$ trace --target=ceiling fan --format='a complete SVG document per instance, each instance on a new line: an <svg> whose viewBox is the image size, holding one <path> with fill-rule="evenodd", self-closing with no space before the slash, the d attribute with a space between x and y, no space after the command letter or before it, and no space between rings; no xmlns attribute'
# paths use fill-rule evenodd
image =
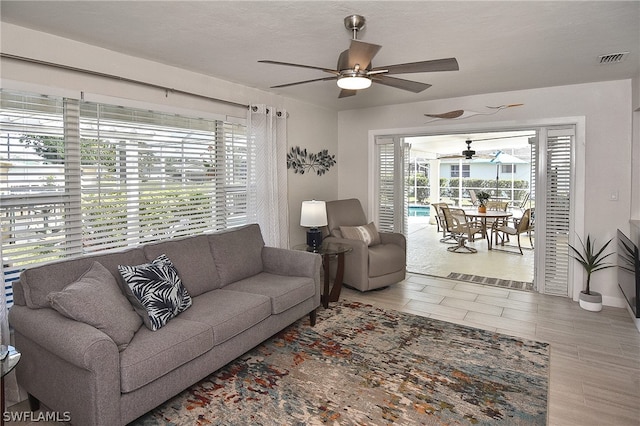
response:
<svg viewBox="0 0 640 426"><path fill-rule="evenodd" d="M473 159L476 155L476 151L471 149L471 143L474 142L470 139L468 139L464 142L468 145L467 146L466 150L463 150L461 154L454 154L438 156L437 159L469 159L467 160Z"/></svg>
<svg viewBox="0 0 640 426"><path fill-rule="evenodd" d="M271 88L279 88L321 81L337 80L337 84L341 89L339 98L347 97L356 95L357 90L365 89L371 86L372 82L416 93L419 93L432 86L428 84L389 76L395 74L415 73L445 71L455 71L459 69L458 63L455 58L449 58L391 65L382 67L373 67L371 62L382 46L368 43L357 40L357 32L365 27L365 17L358 15L349 15L344 20L345 27L354 33L349 49L344 51L339 55L336 70L332 69L292 63L268 60L261 60L257 62L319 70L333 75L332 76L272 86Z"/></svg>
<svg viewBox="0 0 640 426"><path fill-rule="evenodd" d="M510 139L514 138L513 134L508 136L497 136L488 138L480 139L476 139L472 140L470 139L464 140L467 146L466 150L463 150L461 154L462 155L458 154L439 156L438 159L460 159L460 158L469 160L475 158L481 158L490 159L495 157L495 155L480 154L476 155L476 151L471 149L471 145L474 140L477 142L480 141L490 141L504 139Z"/></svg>

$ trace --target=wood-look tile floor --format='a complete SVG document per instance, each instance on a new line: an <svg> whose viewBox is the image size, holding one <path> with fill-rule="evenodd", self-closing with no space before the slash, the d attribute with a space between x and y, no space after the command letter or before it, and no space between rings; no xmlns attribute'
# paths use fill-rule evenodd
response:
<svg viewBox="0 0 640 426"><path fill-rule="evenodd" d="M377 306L525 338L550 343L550 369L548 415L549 426L636 426L640 425L640 334L634 325L628 312L624 309L607 307L598 313L584 311L570 299L467 283L410 273L405 281L381 290L364 293L347 288L342 289L341 299L364 302ZM29 404L25 401L10 408L13 412L27 410ZM61 423L35 422L31 425L52 425Z"/></svg>
<svg viewBox="0 0 640 426"><path fill-rule="evenodd" d="M597 313L582 310L577 303L565 298L467 283L410 273L405 281L381 290L363 293L347 288L342 289L341 299L368 303L377 306L524 338L550 343L550 367L548 417L548 426L590 425L640 426L640 335L626 309L607 307Z"/></svg>

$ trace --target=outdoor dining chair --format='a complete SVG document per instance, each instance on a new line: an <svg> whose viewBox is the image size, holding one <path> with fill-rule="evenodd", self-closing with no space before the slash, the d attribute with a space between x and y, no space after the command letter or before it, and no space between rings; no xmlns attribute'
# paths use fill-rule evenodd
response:
<svg viewBox="0 0 640 426"><path fill-rule="evenodd" d="M473 206L478 206L479 202L475 190L471 189L469 189L468 192L470 196L471 202Z"/></svg>
<svg viewBox="0 0 640 426"><path fill-rule="evenodd" d="M447 227L446 222L444 215L442 211L442 207L448 207L447 203L432 203L431 205L435 210L436 214L436 218L437 228L438 232L442 232L442 237L439 242L447 243L451 242L456 243L454 236L450 232Z"/></svg>
<svg viewBox="0 0 640 426"><path fill-rule="evenodd" d="M445 205L440 208L444 217L447 230L457 243L457 245L452 247L447 248L448 251L458 253L477 253L476 249L466 245L467 238L470 242L475 240L475 234L482 233L483 228L481 223L477 221L469 221L463 209L455 208L451 208Z"/></svg>
<svg viewBox="0 0 640 426"><path fill-rule="evenodd" d="M532 229L531 224L532 209L526 209L522 217L515 223L514 227L509 226L506 224L500 224L496 222L492 228L492 234L491 238L493 238L495 233L496 243L497 243L499 238L502 246L503 246L506 239L508 242L508 236L517 236L518 249L521 255L524 254L521 246L520 235L524 233L528 233L531 246L533 248L533 243L531 233Z"/></svg>

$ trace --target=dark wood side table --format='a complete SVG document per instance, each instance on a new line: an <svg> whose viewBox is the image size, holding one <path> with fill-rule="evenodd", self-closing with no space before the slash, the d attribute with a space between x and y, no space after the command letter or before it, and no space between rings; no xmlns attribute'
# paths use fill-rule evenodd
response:
<svg viewBox="0 0 640 426"><path fill-rule="evenodd" d="M330 302L338 302L341 291L344 275L344 257L346 253L352 251L352 247L339 243L324 243L315 251L305 244L295 246L294 250L302 250L322 255L324 275L324 286L323 293L321 297L321 301L324 307L328 308ZM333 257L337 257L337 270L333 285L330 292L330 262Z"/></svg>
<svg viewBox="0 0 640 426"><path fill-rule="evenodd" d="M21 355L13 346L8 346L8 353L6 357L0 361L1 371L1 378L0 390L1 396L1 405L0 424L4 425L4 414L6 409L5 404L5 398L4 377L12 371L18 363L20 359Z"/></svg>

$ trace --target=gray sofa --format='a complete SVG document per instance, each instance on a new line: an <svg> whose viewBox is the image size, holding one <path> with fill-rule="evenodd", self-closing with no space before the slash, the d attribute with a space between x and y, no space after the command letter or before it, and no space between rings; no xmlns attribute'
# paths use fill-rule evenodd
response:
<svg viewBox="0 0 640 426"><path fill-rule="evenodd" d="M53 411L70 413L72 425L116 425L130 422L207 376L297 320L309 314L311 325L315 324L315 311L320 303L320 255L265 246L258 224L233 230L153 243L119 252L71 259L25 270L14 287L15 304L10 311L10 323L14 329L16 347L23 355L16 369L18 382L28 393L33 406L41 402ZM163 254L170 260L190 298L189 305L156 331L152 331L143 312L139 314L130 286L123 279L119 265L154 265ZM112 285L102 284L111 277L117 282ZM119 324L109 324L114 317Z"/></svg>

